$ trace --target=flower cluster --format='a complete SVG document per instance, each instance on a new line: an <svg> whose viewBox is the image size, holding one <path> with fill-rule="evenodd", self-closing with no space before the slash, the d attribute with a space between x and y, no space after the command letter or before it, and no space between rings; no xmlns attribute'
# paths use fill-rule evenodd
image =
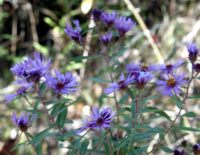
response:
<svg viewBox="0 0 200 155"><path fill-rule="evenodd" d="M111 83L109 87L105 89L104 93L107 94L124 89L128 87L128 85L135 84L136 88L141 89L143 89L147 83L151 81L155 76L156 71L161 73L160 75L161 79L159 79L155 82L158 87L157 89L164 95L168 96L172 96L174 94L172 93L180 94L181 92L181 87L185 85L187 82L187 80L185 80L185 75L183 74L175 74L175 70L180 67L183 63L183 62L184 61L180 60L173 64L166 64L168 65L163 64L159 65L149 65L149 66L142 64L129 64L126 66L127 74L127 79L124 78L124 74L120 79L119 82L115 82Z"/></svg>
<svg viewBox="0 0 200 155"><path fill-rule="evenodd" d="M126 33L132 29L136 25L134 21L130 18L122 16L117 15L117 13L116 12L112 12L110 13L95 9L92 12L93 17L96 22L100 22L107 26L108 27L112 27L116 30L117 30L120 36L120 37L124 37ZM81 30L78 19L73 21L75 28L73 28L68 24L66 24L65 32L71 39L80 44L82 43L83 38L81 34ZM111 43L112 37L113 35L111 30L100 36L100 40L103 44L107 46L110 41Z"/></svg>
<svg viewBox="0 0 200 155"><path fill-rule="evenodd" d="M50 75L51 61L50 59L46 60L44 56L37 52L35 52L33 58L29 57L25 60L15 65L11 68L12 73L17 77L17 81L15 83L19 86L15 93L7 95L5 97L6 102L8 103L17 98L18 97L24 97L26 101L28 100L26 96L29 92L35 93L40 96L40 90L38 90L38 85L39 87L42 83L47 85L47 88L51 88L55 94L59 97L63 94L67 94L68 95L76 92L77 88L78 84L79 85L76 79L72 74L71 72L67 72L66 74L62 74L58 71L55 71L55 76ZM33 119L29 119L29 112L26 116L24 113L19 117L16 116L15 112L12 117L12 120L19 129L24 132L27 130L30 125Z"/></svg>
<svg viewBox="0 0 200 155"><path fill-rule="evenodd" d="M104 108L100 109L95 107L92 108L92 113L90 117L88 117L90 118L84 121L84 126L79 129L78 132L79 133L83 132L83 131L87 130L102 131L104 129L105 129L109 128L113 119L114 115L111 108Z"/></svg>

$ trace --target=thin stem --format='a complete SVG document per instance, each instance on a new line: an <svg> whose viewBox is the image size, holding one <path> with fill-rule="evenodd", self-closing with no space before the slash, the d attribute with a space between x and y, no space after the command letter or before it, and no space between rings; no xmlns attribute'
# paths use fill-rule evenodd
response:
<svg viewBox="0 0 200 155"><path fill-rule="evenodd" d="M114 97L115 103L117 114L117 124L121 123L120 122L119 115L119 105L117 99L116 91L114 91ZM105 56L103 56L106 62L108 67L110 66L110 64L108 58ZM111 72L109 72L109 75L112 82L114 82L114 79ZM117 138L118 140L119 132L119 128L117 131Z"/></svg>
<svg viewBox="0 0 200 155"><path fill-rule="evenodd" d="M135 118L139 112L140 98L141 93L141 89L139 89L136 101L136 105Z"/></svg>
<svg viewBox="0 0 200 155"><path fill-rule="evenodd" d="M64 134L64 129L63 131L55 121L53 116L52 116L48 113L48 109L47 109L43 100L41 98L40 100L42 103L44 111L43 109L43 111L47 116L50 121L54 124L56 125L56 127L60 132L60 133Z"/></svg>
<svg viewBox="0 0 200 155"><path fill-rule="evenodd" d="M56 127L60 132L63 136L64 133L64 130L59 127L59 126L55 121L53 116L51 116L48 112L48 108L47 110L45 102L41 97L41 96L39 92L39 86L37 83L35 86L35 91L37 92L39 100L40 100L43 106L43 110L36 109L40 112L45 113L48 118L52 123L56 125ZM24 98L34 109L34 106L25 95Z"/></svg>
<svg viewBox="0 0 200 155"><path fill-rule="evenodd" d="M37 153L37 151L35 147L31 142L30 137L29 139L29 134L26 132L24 132L25 136L26 136L27 140L29 143L30 145L31 143L31 145L36 153Z"/></svg>

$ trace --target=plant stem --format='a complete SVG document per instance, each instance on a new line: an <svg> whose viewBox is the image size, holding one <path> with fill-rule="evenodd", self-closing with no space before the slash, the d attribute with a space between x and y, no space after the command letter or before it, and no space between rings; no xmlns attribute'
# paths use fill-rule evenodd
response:
<svg viewBox="0 0 200 155"><path fill-rule="evenodd" d="M37 153L37 151L35 147L31 142L30 137L29 139L29 134L26 132L24 132L25 136L26 136L27 140L29 143L30 145L31 143L31 145L36 153Z"/></svg>
<svg viewBox="0 0 200 155"><path fill-rule="evenodd" d="M117 124L121 123L120 122L119 115L119 105L117 99L116 91L114 91L114 97L115 103L117 114ZM103 56L106 62L108 67L110 67L110 64L108 59L104 54ZM112 82L114 82L114 79L111 72L109 72L109 75ZM117 140L119 137L119 128L117 131Z"/></svg>

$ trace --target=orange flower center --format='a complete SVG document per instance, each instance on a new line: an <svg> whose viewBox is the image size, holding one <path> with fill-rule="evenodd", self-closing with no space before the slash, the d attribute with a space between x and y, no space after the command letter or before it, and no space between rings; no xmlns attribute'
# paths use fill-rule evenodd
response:
<svg viewBox="0 0 200 155"><path fill-rule="evenodd" d="M174 78L170 78L170 79L166 81L168 86L173 87L176 85L176 82Z"/></svg>

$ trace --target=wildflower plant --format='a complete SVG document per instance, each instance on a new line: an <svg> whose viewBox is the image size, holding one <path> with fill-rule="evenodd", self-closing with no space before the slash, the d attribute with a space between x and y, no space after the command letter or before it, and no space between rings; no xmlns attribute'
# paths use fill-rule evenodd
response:
<svg viewBox="0 0 200 155"><path fill-rule="evenodd" d="M159 149L166 153L183 154L187 154L185 150L168 147L165 141L166 136L175 129L190 131L199 131L199 129L186 127L178 124L179 119L185 116L190 116L191 112L186 112L186 105L189 104L188 99L190 95L189 91L192 81L197 78L200 70L200 66L198 61L199 55L199 49L195 43L190 43L186 45L188 52L188 61L181 59L173 63L166 62L165 64L152 64L146 65L145 62L137 63L126 63L121 72L122 66L119 61L118 56L122 47L127 34L135 30L137 26L136 22L130 17L122 16L115 12L107 12L95 9L90 14L96 25L92 28L97 31L98 42L103 44L102 51L91 52L84 43L85 37L82 33L81 22L74 20L71 27L68 22L63 30L68 38L72 40L85 51L88 51L89 55L78 59L92 59L99 58L106 66L101 69L105 72L105 77L92 78L94 82L99 82L104 89L102 93L99 97L100 104L91 105L91 114L80 122L79 127L68 128L69 124L75 123L73 119L68 118L68 112L69 106L79 103L79 92L83 89L81 81L75 70L66 72L62 72L53 67L53 59L46 58L39 52L34 52L33 56L29 55L26 59L19 63L14 65L11 70L16 79L24 82L18 82L19 88L13 93L5 96L6 102L12 103L15 99L23 99L27 104L27 114L23 113L19 116L14 112L11 120L17 128L26 135L28 143L32 145L37 154L45 154L42 150L41 145L44 139L51 138L56 139L60 145L58 147L66 148L62 144L67 141L70 143L67 146L67 154L95 154L138 155L156 153ZM159 107L153 107L148 103L155 102L157 98L162 98L164 103L166 98L172 104L178 108L175 118L171 118L169 114L163 109ZM43 119L47 119L46 128L35 133L31 130L31 124L35 123L37 119ZM157 121L157 118L163 118L167 120L168 125L159 124L159 126L152 125L151 121ZM180 70L187 63L191 63L191 73L185 73ZM198 152L200 147L197 143L193 148L194 152ZM145 113L147 113L153 118L146 118ZM36 115L35 120L31 117ZM98 54L96 56L92 55L94 53ZM156 95L150 91L155 91Z"/></svg>

